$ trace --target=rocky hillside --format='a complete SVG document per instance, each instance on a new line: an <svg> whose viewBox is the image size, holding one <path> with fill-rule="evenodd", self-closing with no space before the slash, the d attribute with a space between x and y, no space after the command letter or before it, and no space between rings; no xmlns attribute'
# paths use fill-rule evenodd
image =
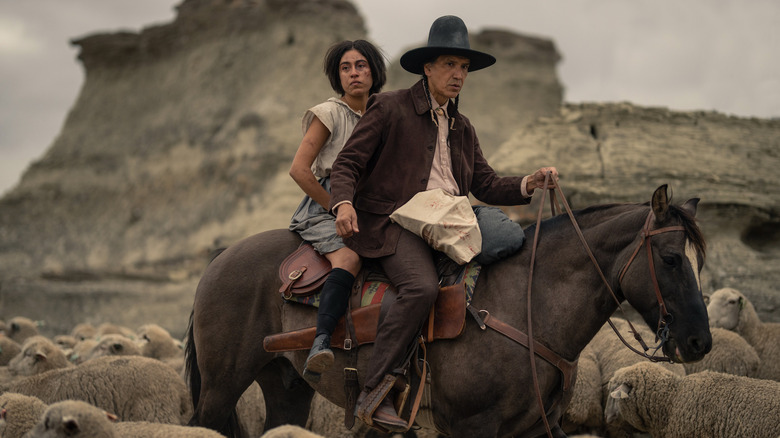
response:
<svg viewBox="0 0 780 438"><path fill-rule="evenodd" d="M17 186L0 200L0 319L20 315L47 321L52 332L64 332L77 322L110 320L133 327L152 320L179 334L184 331L197 281L212 251L253 233L286 226L302 194L286 173L301 138L300 119L306 109L334 94L321 70L324 53L333 42L367 37L364 22L351 3L341 0L279 0L224 2L184 0L173 23L147 28L139 33L96 34L72 41L79 48L86 79L60 133L42 158L30 166ZM479 128L486 152L496 150L516 129L540 116L557 114L563 92L554 71L559 58L552 41L490 30L471 36L474 48L491 52L500 59L495 67L471 76L460 106ZM418 79L392 62L387 90L407 85Z"/></svg>

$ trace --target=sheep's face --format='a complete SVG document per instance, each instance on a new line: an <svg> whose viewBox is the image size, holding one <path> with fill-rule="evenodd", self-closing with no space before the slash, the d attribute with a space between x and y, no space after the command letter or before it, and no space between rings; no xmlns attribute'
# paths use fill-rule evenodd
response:
<svg viewBox="0 0 780 438"><path fill-rule="evenodd" d="M738 327L740 311L745 307L745 297L737 290L730 288L724 288L716 291L712 294L707 310L709 315L710 326L722 328L729 330L734 330Z"/></svg>
<svg viewBox="0 0 780 438"><path fill-rule="evenodd" d="M653 419L645 416L654 409L658 411L652 414L660 414L664 407L656 404L652 407L646 406L648 393L656 393L668 391L676 377L672 372L657 364L646 362L641 362L634 365L622 368L616 371L608 383L609 394L605 408L605 420L608 424L615 425L626 423L640 431L647 432L653 427L650 423Z"/></svg>
<svg viewBox="0 0 780 438"><path fill-rule="evenodd" d="M79 401L69 400L52 404L46 411L40 420L27 436L44 438L55 437L92 437L97 436L109 438L116 435L111 424L117 417L87 403Z"/></svg>

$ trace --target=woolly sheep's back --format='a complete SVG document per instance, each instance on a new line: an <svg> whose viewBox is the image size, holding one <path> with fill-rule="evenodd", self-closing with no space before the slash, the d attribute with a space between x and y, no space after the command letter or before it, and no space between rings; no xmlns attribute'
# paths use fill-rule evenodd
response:
<svg viewBox="0 0 780 438"><path fill-rule="evenodd" d="M27 432L35 426L41 416L48 407L44 402L37 398L16 393L8 393L0 394L0 409L5 411L3 417L0 421L0 437L7 438L21 438Z"/></svg>
<svg viewBox="0 0 780 438"><path fill-rule="evenodd" d="M609 384L611 390L625 382L631 389L625 398L613 399L622 417L631 421L632 425L648 432L653 436L673 438L680 437L733 437L776 438L780 430L780 398L780 383L771 381L710 371L705 371L682 377L673 375L653 364L641 363L617 371Z"/></svg>
<svg viewBox="0 0 780 438"><path fill-rule="evenodd" d="M711 327L712 339L712 349L701 361L683 364L687 374L691 374L707 370L743 376L754 376L760 364L760 358L755 349L742 337L737 333L721 328Z"/></svg>
<svg viewBox="0 0 780 438"><path fill-rule="evenodd" d="M123 421L147 421L160 423L181 424L190 418L192 410L186 386L182 378L178 376L172 368L156 360L139 356L110 356L92 359L76 367L49 371L41 374L20 379L8 388L12 391L35 396L47 403L53 403L67 399L82 400L115 414Z"/></svg>
<svg viewBox="0 0 780 438"><path fill-rule="evenodd" d="M572 391L572 398L564 414L562 427L566 433L573 433L577 431L595 427L603 426L603 416L601 376L595 353L592 346L587 346L581 353L577 365L577 376Z"/></svg>
<svg viewBox="0 0 780 438"><path fill-rule="evenodd" d="M283 425L272 429L263 434L261 438L325 438L324 436L316 434L298 426L288 425Z"/></svg>
<svg viewBox="0 0 780 438"><path fill-rule="evenodd" d="M21 346L15 341L9 338L3 334L0 334L0 366L4 366L8 364L12 358L18 354L21 350Z"/></svg>
<svg viewBox="0 0 780 438"><path fill-rule="evenodd" d="M197 427L178 425L153 423L147 422L117 422L113 426L118 435L122 437L165 438L224 438L222 435L213 430L202 427Z"/></svg>

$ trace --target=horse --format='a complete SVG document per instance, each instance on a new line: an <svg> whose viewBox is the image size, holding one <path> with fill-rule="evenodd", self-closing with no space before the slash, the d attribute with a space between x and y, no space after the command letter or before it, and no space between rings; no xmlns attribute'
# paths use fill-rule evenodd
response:
<svg viewBox="0 0 780 438"><path fill-rule="evenodd" d="M711 348L711 336L699 275L704 263L706 245L695 219L698 197L674 206L667 196L666 184L655 190L650 202L595 205L572 213L593 256L591 260L567 215L556 215L540 222L531 289L532 337L570 363L576 361L580 353L623 301L627 301L652 329L666 332L662 354L681 362L700 360ZM280 264L301 242L297 235L286 230L272 230L250 236L229 247L208 264L197 287L188 328L186 351L187 378L192 391L194 413L189 424L214 429L230 437L238 433L234 406L243 392L254 380L261 386L266 401L266 430L284 424L305 425L315 390L300 377L308 351L269 353L262 348L265 336L288 330L315 325L316 308L285 302L278 292L281 282L276 272ZM427 344L430 385L430 407L436 430L453 437L530 437L546 435L538 399L544 404L553 437L566 437L559 423L572 394L562 390L562 373L547 361L535 358L536 386L531 371L529 349L495 330L483 330L477 322L468 317L460 337ZM520 331L528 325L527 299L532 247L528 241L519 252L481 269L470 305ZM347 355L337 348L335 365L325 372L315 389L338 406L345 406L344 377ZM372 345L364 345L357 351L359 376L364 376ZM525 229L527 237L536 234L536 224Z"/></svg>

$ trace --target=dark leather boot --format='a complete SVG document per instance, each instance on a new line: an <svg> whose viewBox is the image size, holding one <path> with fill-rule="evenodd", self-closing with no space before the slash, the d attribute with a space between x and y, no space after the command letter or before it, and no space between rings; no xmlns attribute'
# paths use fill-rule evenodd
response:
<svg viewBox="0 0 780 438"><path fill-rule="evenodd" d="M401 433L407 431L407 422L398 416L395 409L393 401L395 397L392 391L380 402L372 417L373 422L383 427L392 433Z"/></svg>
<svg viewBox="0 0 780 438"><path fill-rule="evenodd" d="M315 339L304 367L303 376L306 381L312 384L320 383L321 373L334 364L334 355L330 347L330 335L324 334L319 334Z"/></svg>

